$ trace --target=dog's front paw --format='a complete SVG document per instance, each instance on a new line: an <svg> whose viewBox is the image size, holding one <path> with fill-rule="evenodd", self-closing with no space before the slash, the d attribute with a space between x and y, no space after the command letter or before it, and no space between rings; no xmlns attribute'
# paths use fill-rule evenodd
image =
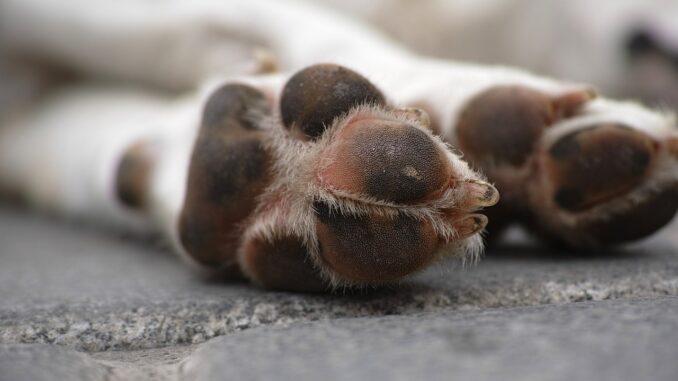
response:
<svg viewBox="0 0 678 381"><path fill-rule="evenodd" d="M393 107L372 83L353 71L334 65L314 65L295 74L271 97L277 106L269 111L260 92L244 85L227 85L215 93L206 106L201 130L191 160L186 199L179 228L183 247L192 256L205 264L218 265L237 262L247 276L266 287L302 291L315 291L334 286L362 286L392 282L424 268L445 254L475 255L482 249L479 234L488 222L477 210L498 202L498 193L430 131L427 114L419 110Z"/></svg>

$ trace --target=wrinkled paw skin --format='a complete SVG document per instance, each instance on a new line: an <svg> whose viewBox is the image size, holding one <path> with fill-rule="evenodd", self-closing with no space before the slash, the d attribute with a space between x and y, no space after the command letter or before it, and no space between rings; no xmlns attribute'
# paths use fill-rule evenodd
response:
<svg viewBox="0 0 678 381"><path fill-rule="evenodd" d="M266 288L313 292L330 290L337 287L363 287L397 281L432 264L444 255L476 256L483 246L480 237L488 219L476 211L497 202L499 193L430 131L428 116L422 110L392 107L375 85L357 73L339 66L325 64L312 66L295 73L273 97L279 112L267 109L263 94L253 87L231 84L216 91L206 104L202 124L191 159L185 202L178 228L182 248L200 263L215 267L237 263L247 277Z"/></svg>
<svg viewBox="0 0 678 381"><path fill-rule="evenodd" d="M627 242L648 236L669 222L678 208L678 157L674 148L677 133L675 126L667 125L667 118L661 118L634 104L626 104L620 109L609 101L593 99L593 93L587 90L569 92L554 96L523 86L495 86L473 97L461 112L457 124L455 141L473 166L485 172L502 193L502 203L487 211L498 230L512 222L522 222L541 235L577 248L588 249Z"/></svg>

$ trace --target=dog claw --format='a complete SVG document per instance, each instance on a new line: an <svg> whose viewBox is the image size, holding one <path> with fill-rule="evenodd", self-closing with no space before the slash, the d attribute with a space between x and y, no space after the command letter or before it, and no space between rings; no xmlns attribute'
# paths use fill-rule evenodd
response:
<svg viewBox="0 0 678 381"><path fill-rule="evenodd" d="M457 239L464 239L472 236L482 231L486 227L488 223L488 219L485 215L479 214L473 214L465 217L460 220L454 222L454 226L457 234L455 237Z"/></svg>
<svg viewBox="0 0 678 381"><path fill-rule="evenodd" d="M465 186L469 195L470 195L471 204L476 207L487 207L492 206L498 203L500 198L498 190L491 184L481 180L473 179L465 180Z"/></svg>
<svg viewBox="0 0 678 381"><path fill-rule="evenodd" d="M404 108L399 108L394 111L396 115L400 115L406 118L414 121L421 127L432 131L430 116L425 111L419 108L411 107L406 107Z"/></svg>

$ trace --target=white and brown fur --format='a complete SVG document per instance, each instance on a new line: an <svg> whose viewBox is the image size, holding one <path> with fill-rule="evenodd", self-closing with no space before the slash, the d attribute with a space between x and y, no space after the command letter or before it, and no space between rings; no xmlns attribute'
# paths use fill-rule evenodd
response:
<svg viewBox="0 0 678 381"><path fill-rule="evenodd" d="M331 286L356 283L328 270L318 258L308 201L315 197L325 200L344 213L405 213L432 221L444 241L454 242L454 231L433 212L443 204L456 205L464 193L452 190L433 204L422 206L394 205L381 200L332 192L316 186L309 178L325 144L356 115L375 114L378 119L394 119L420 127L442 149L445 144L418 121L393 111L410 105L424 109L430 118L431 129L452 147L459 147L456 125L468 104L484 92L504 85L537 91L554 105L575 94L590 94L589 87L542 78L514 69L460 64L415 56L364 26L301 3L251 0L228 2L178 2L166 8L154 8L142 1L105 4L110 14L132 9L139 20L152 19L152 26L131 22L128 29L118 29L105 17L97 18L102 5L76 1L60 6L48 29L22 33L22 25L4 23L11 46L26 53L41 53L42 58L68 64L74 70L105 78L121 79L175 89L186 89L205 81L198 95L166 98L125 87L117 91L110 86L95 88L83 85L55 96L28 116L0 129L0 184L37 206L68 215L165 232L182 252L177 226L186 192L189 162L204 103L216 88L226 83L244 83L266 94L271 110L277 110L279 95L289 74L252 75L273 68L271 57L286 73L319 62L339 63L368 77L390 102L388 108L360 106L336 121L317 142L306 146L285 132L275 111L272 115L258 119L267 132L266 145L275 156L276 176L269 189L283 188L294 207L292 213L256 218L243 231L243 240L291 234L301 238L321 275ZM660 191L676 189L676 122L671 116L630 103L582 97L582 101L573 103L536 137L529 163L519 168L499 168L511 174L500 192L517 195L519 215L527 214L546 234L576 247L590 248L602 245L580 221L614 221L613 217L641 205ZM595 207L574 213L564 210L550 200L553 186L539 164L550 146L569 133L611 123L622 124L656 143L646 171L633 190L598 203ZM115 193L115 173L127 150L143 141L153 161L142 211L126 208ZM4 1L2 14L42 21L50 13L30 1ZM240 52L241 63L214 68L213 44ZM444 149L461 179L480 180L455 150ZM166 36L179 36L196 42L196 51L176 52ZM481 245L478 234L457 245L457 254L477 254ZM81 46L110 45L118 53L105 57L90 50L72 46L74 39L81 39ZM87 26L89 33L70 34L65 24ZM671 196L668 217L672 217L676 207ZM259 282L252 270L243 265L243 271ZM130 33L137 33L145 38L129 41ZM498 168L479 168L491 175ZM92 16L101 23L91 23ZM63 28L66 33L52 33Z"/></svg>

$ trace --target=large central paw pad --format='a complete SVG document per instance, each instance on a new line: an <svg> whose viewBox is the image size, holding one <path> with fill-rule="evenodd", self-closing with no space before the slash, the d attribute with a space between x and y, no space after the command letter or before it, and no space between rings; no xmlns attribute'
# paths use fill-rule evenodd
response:
<svg viewBox="0 0 678 381"><path fill-rule="evenodd" d="M400 121L389 121L376 117L353 121L337 134L325 153L325 160L328 164L321 169L319 176L324 186L352 193L365 195L381 200L398 203L416 203L441 194L449 184L453 171L445 150L419 127Z"/></svg>

